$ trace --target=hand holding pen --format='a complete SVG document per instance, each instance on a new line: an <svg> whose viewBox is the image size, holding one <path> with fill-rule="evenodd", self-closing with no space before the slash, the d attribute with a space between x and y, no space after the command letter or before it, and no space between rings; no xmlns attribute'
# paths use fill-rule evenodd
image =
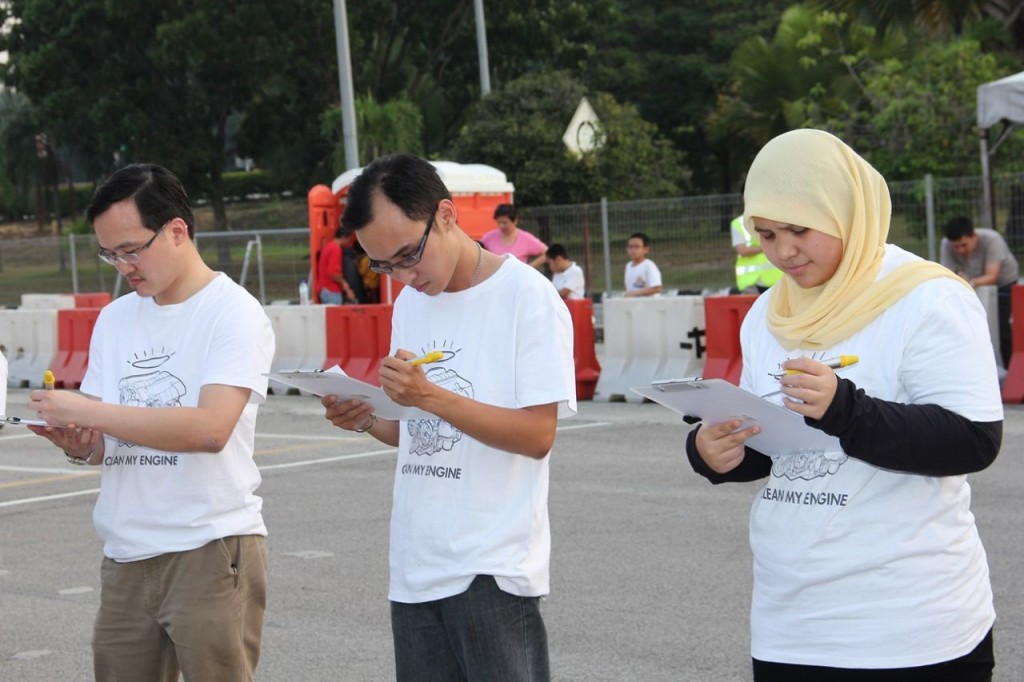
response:
<svg viewBox="0 0 1024 682"><path fill-rule="evenodd" d="M380 368L380 379L382 388L389 398L400 405L422 407L425 400L436 387L424 374L422 365L438 362L444 358L444 353L437 350L418 356L406 350L398 350L394 356L383 358Z"/></svg>
<svg viewBox="0 0 1024 682"><path fill-rule="evenodd" d="M834 399L838 384L838 378L834 370L850 366L858 362L857 356L844 355L833 359L819 361L806 357L793 358L783 363L782 371L772 375L780 381L784 405L798 414L814 419L821 419Z"/></svg>
<svg viewBox="0 0 1024 682"><path fill-rule="evenodd" d="M859 361L859 357L855 355L842 355L828 360L817 361L834 370L850 366L855 364ZM783 370L779 372L769 374L775 378L779 379L788 374L793 374L802 373L802 370L790 367L787 362Z"/></svg>
<svg viewBox="0 0 1024 682"><path fill-rule="evenodd" d="M64 414L69 409L90 402L88 398L66 391L55 392L56 379L52 371L46 370L43 377L44 390L31 392L28 407L36 412L45 423L27 426L32 432L46 438L63 451L68 462L77 465L89 464L94 454L102 451L102 434L92 429L77 427L75 423L79 419L59 420L58 415Z"/></svg>

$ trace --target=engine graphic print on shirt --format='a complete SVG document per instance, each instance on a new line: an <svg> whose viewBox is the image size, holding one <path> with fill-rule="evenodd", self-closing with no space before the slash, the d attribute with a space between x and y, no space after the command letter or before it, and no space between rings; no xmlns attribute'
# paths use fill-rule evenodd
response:
<svg viewBox="0 0 1024 682"><path fill-rule="evenodd" d="M792 480L802 479L807 480L836 474L841 466L845 463L848 457L844 452L829 452L815 451L790 454L773 458L772 473L774 477Z"/></svg>
<svg viewBox="0 0 1024 682"><path fill-rule="evenodd" d="M462 432L441 418L407 420L407 430L412 439L409 451L411 455L422 456L431 456L439 452L452 450L455 445L463 436ZM436 385L463 396L474 399L473 383L443 364L455 357L458 351L445 351L445 357L437 363L424 366L426 378Z"/></svg>
<svg viewBox="0 0 1024 682"><path fill-rule="evenodd" d="M181 399L187 394L187 389L182 381L175 375L159 368L169 361L175 353L162 350L158 355L156 351L144 352L141 357L137 354L135 360L131 360L127 363L136 370L152 370L141 374L132 374L121 378L118 383L119 401L121 405L144 407L182 407ZM135 447L135 443L118 439L118 446Z"/></svg>

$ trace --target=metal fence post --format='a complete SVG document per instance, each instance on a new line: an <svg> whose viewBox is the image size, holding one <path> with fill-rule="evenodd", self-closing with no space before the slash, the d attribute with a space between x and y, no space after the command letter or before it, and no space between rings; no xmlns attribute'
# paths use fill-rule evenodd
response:
<svg viewBox="0 0 1024 682"><path fill-rule="evenodd" d="M608 209L607 197L602 197L600 201L604 261L605 279L605 294L610 296L611 290L611 267L610 244L609 230Z"/></svg>
<svg viewBox="0 0 1024 682"><path fill-rule="evenodd" d="M76 235L73 233L69 233L68 237L69 245L69 256L71 261L72 281L72 289L74 294L80 293L79 286L76 250Z"/></svg>
<svg viewBox="0 0 1024 682"><path fill-rule="evenodd" d="M929 173L924 177L925 185L925 200L927 236L927 245L928 259L934 262L937 261L936 248L935 213L933 183L933 176Z"/></svg>

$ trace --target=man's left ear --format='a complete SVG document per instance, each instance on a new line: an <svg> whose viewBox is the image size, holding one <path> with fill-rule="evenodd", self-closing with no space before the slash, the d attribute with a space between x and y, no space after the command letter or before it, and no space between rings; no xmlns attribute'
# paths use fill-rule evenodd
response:
<svg viewBox="0 0 1024 682"><path fill-rule="evenodd" d="M452 227L458 224L458 213L457 208L453 201L446 199L440 202L439 207L440 216L447 227Z"/></svg>
<svg viewBox="0 0 1024 682"><path fill-rule="evenodd" d="M172 232L176 245L190 240L188 232L188 224L181 218L173 218L169 226Z"/></svg>

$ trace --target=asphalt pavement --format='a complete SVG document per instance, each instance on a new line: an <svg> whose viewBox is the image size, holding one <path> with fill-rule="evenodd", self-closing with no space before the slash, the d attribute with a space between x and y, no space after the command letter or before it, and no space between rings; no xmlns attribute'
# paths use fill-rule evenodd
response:
<svg viewBox="0 0 1024 682"><path fill-rule="evenodd" d="M749 681L748 616L751 556L747 540L747 517L758 484L713 486L691 472L681 449L686 427L659 404L582 403L577 417L561 422L551 462L552 590L542 607L549 634L554 680ZM270 557L270 593L258 679L285 682L393 680L394 676L387 599L387 536L395 453L367 436L340 432L325 421L316 398L273 395L261 410L256 441ZM89 635L97 606L101 549L90 519L99 480L95 468L73 467L49 443L19 427L6 426L0 438L0 681L40 682L92 680ZM999 619L996 627L997 681L1024 681L1024 552L1021 505L1024 481L1024 406L1007 406L1003 451L993 467L972 477L973 508L989 557ZM27 390L10 390L8 412L16 415L27 400Z"/></svg>

